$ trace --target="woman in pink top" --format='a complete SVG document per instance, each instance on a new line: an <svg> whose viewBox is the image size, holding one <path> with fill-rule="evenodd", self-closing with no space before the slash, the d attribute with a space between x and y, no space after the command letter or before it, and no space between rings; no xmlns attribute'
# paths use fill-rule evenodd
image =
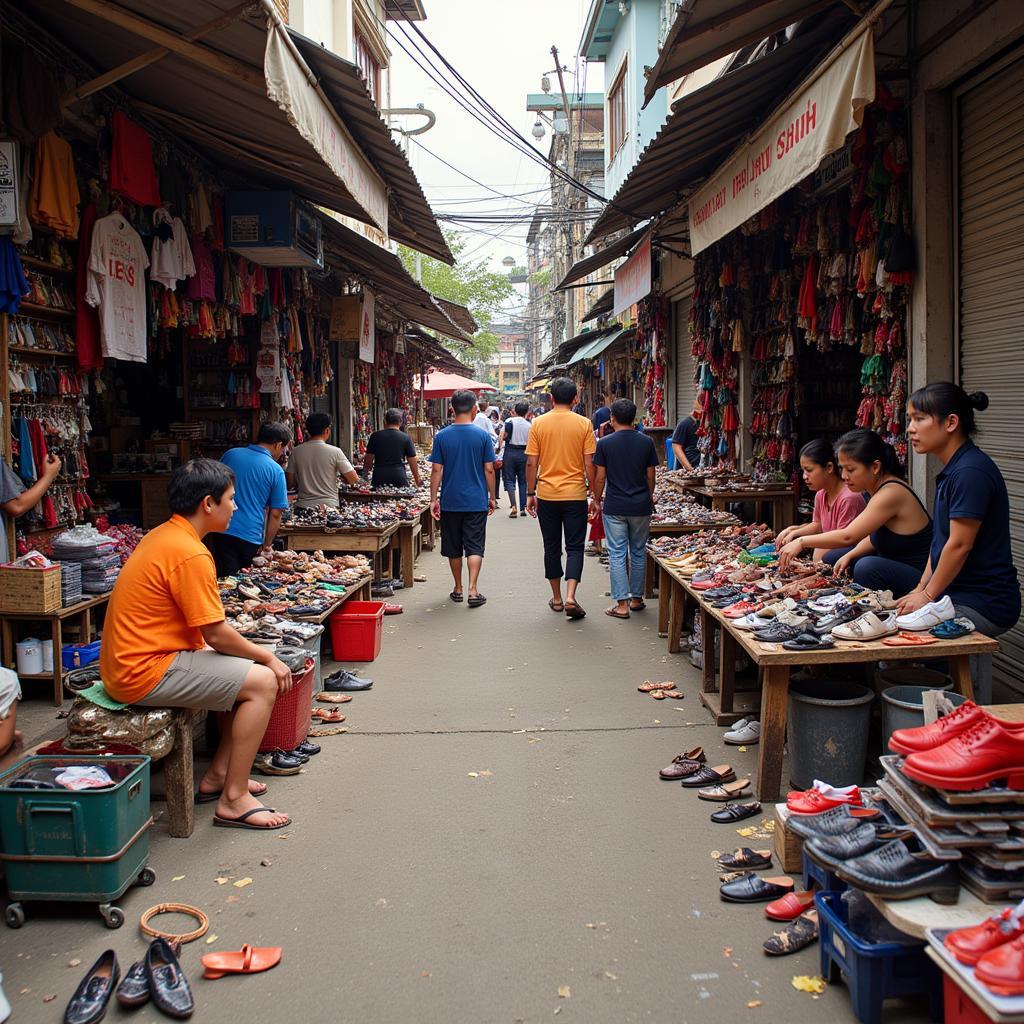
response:
<svg viewBox="0 0 1024 1024"><path fill-rule="evenodd" d="M780 532L776 542L779 551L786 544L803 536L811 536L846 527L865 509L866 504L862 495L853 492L844 484L836 463L834 450L828 442L818 439L805 444L800 452L800 464L806 486L815 494L813 521L803 526L792 526ZM813 553L814 560L826 560L832 565L850 549L816 549Z"/></svg>

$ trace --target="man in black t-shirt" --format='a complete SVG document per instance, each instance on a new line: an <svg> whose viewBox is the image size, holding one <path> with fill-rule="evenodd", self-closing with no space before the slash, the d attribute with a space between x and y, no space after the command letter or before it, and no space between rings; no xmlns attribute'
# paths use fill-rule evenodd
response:
<svg viewBox="0 0 1024 1024"><path fill-rule="evenodd" d="M368 440L363 468L365 477L370 477L372 468L371 483L373 487L391 486L396 487L409 487L409 482L405 467L407 463L416 487L421 486L416 450L412 439L400 429L402 414L398 408L387 409L384 417L385 427L373 433Z"/></svg>
<svg viewBox="0 0 1024 1024"><path fill-rule="evenodd" d="M699 421L703 411L699 402L695 398L690 415L679 421L673 433L671 440L673 452L675 456L677 468L690 470L696 467L700 459L697 432Z"/></svg>

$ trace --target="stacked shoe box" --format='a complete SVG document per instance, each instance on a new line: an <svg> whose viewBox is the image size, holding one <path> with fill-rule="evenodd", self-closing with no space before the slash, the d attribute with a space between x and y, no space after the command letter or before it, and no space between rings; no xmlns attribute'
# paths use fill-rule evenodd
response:
<svg viewBox="0 0 1024 1024"><path fill-rule="evenodd" d="M61 561L61 588L62 606L67 607L82 601L82 571L80 563L71 561Z"/></svg>

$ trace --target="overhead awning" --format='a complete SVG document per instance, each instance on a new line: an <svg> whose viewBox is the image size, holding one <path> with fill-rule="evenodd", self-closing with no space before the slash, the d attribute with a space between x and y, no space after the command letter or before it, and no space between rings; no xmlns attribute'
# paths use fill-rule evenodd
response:
<svg viewBox="0 0 1024 1024"><path fill-rule="evenodd" d="M561 343L551 354L547 359L552 363L562 366L568 365L576 354L592 344L597 339L619 329L619 324L612 325L585 331Z"/></svg>
<svg viewBox="0 0 1024 1024"><path fill-rule="evenodd" d="M799 34L785 44L759 58L728 73L674 103L669 119L648 146L592 227L583 244L591 244L611 234L658 215L684 201L693 190L744 137L759 124L766 110L786 95L803 70L819 61L849 26L852 18L835 18L805 35Z"/></svg>
<svg viewBox="0 0 1024 1024"><path fill-rule="evenodd" d="M727 55L731 54L811 15L831 7L840 8L845 6L835 0L692 0L691 4L681 6L660 50L658 58L645 83L643 108L660 88Z"/></svg>
<svg viewBox="0 0 1024 1024"><path fill-rule="evenodd" d="M646 230L645 225L617 240L599 251L574 263L567 273L559 283L554 290L563 290L575 282L580 280L596 270L627 254L642 238Z"/></svg>
<svg viewBox="0 0 1024 1024"><path fill-rule="evenodd" d="M372 225L400 241L422 249L426 228L408 224L398 201L409 186L393 179L395 165L374 162L393 144L382 120L372 130L353 116L370 98L335 105L326 95L278 17L272 0L244 4L229 0L121 0L20 0L13 11L5 11L5 27L18 34L24 31L34 45L48 46L47 32L76 59L67 62L78 70L78 81L61 102L73 112L77 102L114 84L144 115L161 124L241 184L291 190L311 202ZM92 78L82 68L94 69Z"/></svg>
<svg viewBox="0 0 1024 1024"><path fill-rule="evenodd" d="M464 331L449 318L432 295L421 286L408 272L398 256L331 217L325 216L323 220L325 263L329 267L367 282L375 290L377 304L392 308L403 320L432 329L447 337L462 341L470 340Z"/></svg>
<svg viewBox="0 0 1024 1024"><path fill-rule="evenodd" d="M447 316L468 335L474 334L480 327L466 306L435 296L435 300Z"/></svg>
<svg viewBox="0 0 1024 1024"><path fill-rule="evenodd" d="M597 358L624 335L636 329L631 327L617 329L592 342L575 353L573 357L568 361L568 366L583 360Z"/></svg>
<svg viewBox="0 0 1024 1024"><path fill-rule="evenodd" d="M405 336L408 352L414 353L420 357L422 365L432 370L436 370L468 376L472 373L472 368L463 363L440 343L437 339L416 327L410 327L405 331Z"/></svg>
<svg viewBox="0 0 1024 1024"><path fill-rule="evenodd" d="M611 311L614 301L614 289L610 288L597 298L591 306L585 313L580 322L587 323Z"/></svg>

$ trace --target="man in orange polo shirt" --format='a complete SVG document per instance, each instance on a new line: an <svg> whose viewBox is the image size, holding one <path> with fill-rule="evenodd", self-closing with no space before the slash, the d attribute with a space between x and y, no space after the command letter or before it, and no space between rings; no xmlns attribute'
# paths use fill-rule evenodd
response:
<svg viewBox="0 0 1024 1024"><path fill-rule="evenodd" d="M167 490L172 518L147 534L123 567L109 601L102 638L100 668L105 688L114 700L139 706L184 707L228 712L215 757L199 785L199 797L217 798L214 825L267 830L290 825L291 818L261 804L266 787L249 779L249 773L278 695L287 692L293 683L290 670L266 648L249 642L225 622L213 557L202 541L207 534L225 530L235 509L233 473L220 462L195 458L174 471Z"/></svg>
<svg viewBox="0 0 1024 1024"><path fill-rule="evenodd" d="M527 512L539 520L544 546L545 575L551 588L552 596L548 606L557 613L564 611L569 619L582 619L586 613L576 599L576 590L582 574L588 513L587 486L593 491L596 471L592 463L597 443L590 420L573 412L572 407L577 395L576 385L569 378L558 378L550 386L553 408L533 421L526 446ZM561 594L563 533L566 557L565 567L566 595L564 603Z"/></svg>

